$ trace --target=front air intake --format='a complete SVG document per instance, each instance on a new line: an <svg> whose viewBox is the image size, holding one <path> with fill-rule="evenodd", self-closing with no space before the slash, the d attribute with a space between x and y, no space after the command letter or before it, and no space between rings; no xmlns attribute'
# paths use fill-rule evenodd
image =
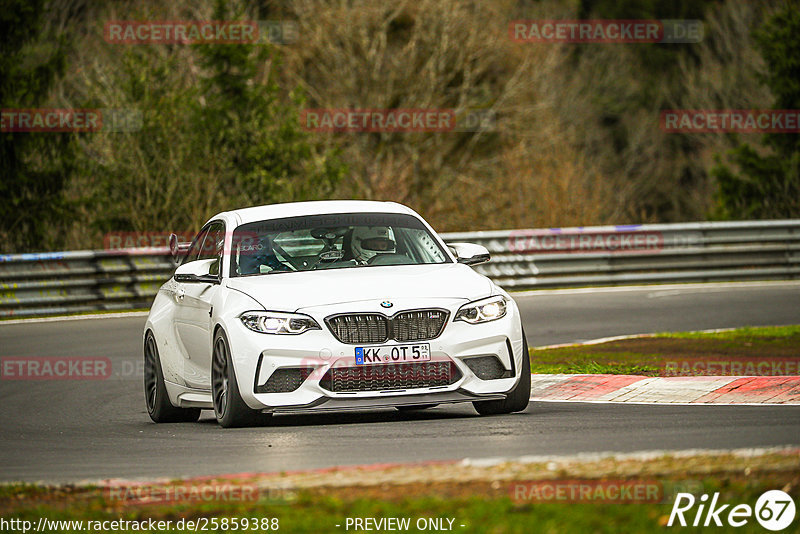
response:
<svg viewBox="0 0 800 534"><path fill-rule="evenodd" d="M453 362L449 361L409 363L332 368L328 370L320 381L320 387L333 392L356 392L401 390L430 387L443 387L453 384L461 377L461 373Z"/></svg>
<svg viewBox="0 0 800 534"><path fill-rule="evenodd" d="M481 380L491 380L503 378L509 378L513 376L512 371L505 369L502 363L496 355L488 355L482 356L466 358L463 361L472 372Z"/></svg>
<svg viewBox="0 0 800 534"><path fill-rule="evenodd" d="M314 370L312 367L302 367L290 368L286 367L276 369L269 378L266 383L255 388L255 393L287 393L297 390Z"/></svg>

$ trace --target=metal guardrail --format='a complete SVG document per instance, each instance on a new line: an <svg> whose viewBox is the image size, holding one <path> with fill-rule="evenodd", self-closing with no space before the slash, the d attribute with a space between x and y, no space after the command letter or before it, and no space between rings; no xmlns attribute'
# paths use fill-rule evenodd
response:
<svg viewBox="0 0 800 534"><path fill-rule="evenodd" d="M446 242L473 242L485 246L492 253L492 262L474 267L505 288L516 289L708 281L800 279L800 220L693 223L495 231L441 234ZM172 273L175 265L165 248L0 255L0 317L48 315L101 310L121 310L148 307L160 286Z"/></svg>
<svg viewBox="0 0 800 534"><path fill-rule="evenodd" d="M719 222L594 227L541 230L524 230L446 234L447 241L469 240L483 245L492 253L492 262L475 268L505 288L565 287L654 283L752 280L783 280L800 278L800 219L773 221ZM602 236L607 242L615 236L636 236L644 236L644 246L594 248L581 247L561 250L544 242L562 236L574 241L583 236ZM652 237L650 246L646 242L648 237Z"/></svg>

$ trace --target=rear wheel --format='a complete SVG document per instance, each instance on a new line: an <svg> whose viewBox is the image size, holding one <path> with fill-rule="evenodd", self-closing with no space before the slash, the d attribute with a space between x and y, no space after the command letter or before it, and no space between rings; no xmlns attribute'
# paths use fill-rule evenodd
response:
<svg viewBox="0 0 800 534"><path fill-rule="evenodd" d="M265 423L271 416L252 409L244 402L240 394L230 353L229 345L224 333L220 328L215 335L214 342L212 368L212 393L215 416L219 424L226 428L249 426Z"/></svg>
<svg viewBox="0 0 800 534"><path fill-rule="evenodd" d="M473 402L473 406L478 413L482 415L486 415L507 414L524 410L529 405L531 386L531 382L530 359L527 342L523 331L523 353L521 375L520 379L516 386L508 393L505 400L479 401Z"/></svg>
<svg viewBox="0 0 800 534"><path fill-rule="evenodd" d="M144 351L144 383L145 397L148 413L151 419L157 423L182 422L194 422L198 420L201 410L196 408L180 408L172 406L165 385L157 347L153 333L149 331L145 338Z"/></svg>

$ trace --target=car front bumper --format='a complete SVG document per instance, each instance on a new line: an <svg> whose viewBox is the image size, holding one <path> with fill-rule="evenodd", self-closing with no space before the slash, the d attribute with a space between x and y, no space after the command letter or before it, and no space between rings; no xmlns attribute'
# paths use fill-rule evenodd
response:
<svg viewBox="0 0 800 534"><path fill-rule="evenodd" d="M506 317L483 324L472 325L462 321L452 321L458 306L448 302L449 318L441 335L435 339L418 342L430 344L431 362L452 362L457 370L457 379L450 384L431 387L406 387L398 389L336 392L322 386L321 380L330 369L361 367L355 364L355 345L340 343L327 328L321 315L311 314L321 326L321 330L312 330L299 335L271 335L252 332L237 320L229 324L229 338L239 390L243 399L251 408L271 413L336 411L410 405L455 403L482 400L503 399L519 380L523 354L523 339L518 309L510 299ZM276 370L297 367L308 369L309 374L295 391L272 393L256 393L257 386L265 384ZM497 357L506 371L507 378L481 379L467 366L466 359L489 355ZM443 307L439 301L432 305L415 307ZM411 343L388 341L386 345Z"/></svg>

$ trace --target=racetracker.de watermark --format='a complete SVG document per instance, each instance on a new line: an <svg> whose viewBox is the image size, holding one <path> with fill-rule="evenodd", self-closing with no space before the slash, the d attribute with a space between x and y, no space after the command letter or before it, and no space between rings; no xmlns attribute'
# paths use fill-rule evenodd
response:
<svg viewBox="0 0 800 534"><path fill-rule="evenodd" d="M187 231L118 231L106 233L103 237L103 248L107 253L124 255L131 254L148 254L168 248L170 244L170 238L174 234L181 246L176 251L177 256L183 256L191 252L193 256L198 254L215 256L222 252L220 246L222 242L230 240L232 244L231 249L223 249L225 255L232 253L237 256L259 255L270 252L265 242L265 236L253 232L241 231L220 233L203 239L202 243L193 241L197 237L195 232ZM194 245L190 251L188 244Z"/></svg>
<svg viewBox="0 0 800 534"><path fill-rule="evenodd" d="M52 380L106 380L112 375L112 364L110 359L106 357L2 357L0 361L0 380L33 380L37 381Z"/></svg>
<svg viewBox="0 0 800 534"><path fill-rule="evenodd" d="M510 232L508 240L508 248L510 252L518 254L575 253L611 253L660 252L664 247L664 235L658 231L637 230L599 231L584 231L580 229L538 229L536 230L517 230Z"/></svg>
<svg viewBox="0 0 800 534"><path fill-rule="evenodd" d="M101 109L37 108L12 109L8 108L0 110L0 132L53 132L57 133L70 132L134 132L142 129L142 114L140 110L123 108L115 109L106 108Z"/></svg>
<svg viewBox="0 0 800 534"><path fill-rule="evenodd" d="M179 242L191 242L195 236L196 232L190 231L178 231L174 232L156 231L116 231L106 233L103 237L103 248L108 251L126 251L127 249L142 248L164 248L169 246L169 241L172 234L176 235Z"/></svg>
<svg viewBox="0 0 800 534"><path fill-rule="evenodd" d="M113 44L182 44L186 45L199 44L290 44L296 42L299 34L298 25L295 21L254 21L250 20L240 21L185 20L171 21L142 20L138 21L126 20L111 20L104 24L104 37L107 42Z"/></svg>
<svg viewBox="0 0 800 534"><path fill-rule="evenodd" d="M544 43L696 43L703 39L703 21L678 19L662 20L587 20L517 20L509 22L508 31L510 39L517 42Z"/></svg>
<svg viewBox="0 0 800 534"><path fill-rule="evenodd" d="M659 375L664 376L793 376L800 375L800 358L687 358L685 359L674 359L665 361L660 364Z"/></svg>
<svg viewBox="0 0 800 534"><path fill-rule="evenodd" d="M145 364L142 358L129 358L112 361L106 357L61 357L26 356L22 357L0 357L0 380L15 381L29 380L38 381L83 380L130 380L141 381L145 373Z"/></svg>
<svg viewBox="0 0 800 534"><path fill-rule="evenodd" d="M282 500L286 498L289 492L285 490L267 490L266 495L262 495L262 491L255 484L241 484L224 481L202 482L188 481L183 483L166 485L150 484L130 484L106 487L103 491L103 496L108 500L131 506L162 504L228 502L254 502L263 497L268 497L272 500Z"/></svg>
<svg viewBox="0 0 800 534"><path fill-rule="evenodd" d="M620 479L551 479L549 480L523 481L512 483L508 489L510 498L516 502L543 502L570 503L589 502L609 504L650 503L654 504L671 502L674 496L681 492L694 494L702 492L703 488L702 482L695 480Z"/></svg>
<svg viewBox="0 0 800 534"><path fill-rule="evenodd" d="M747 110L741 109L719 110L708 110L696 109L694 110L663 110L660 114L660 125L662 130L669 133L800 133L800 110L784 109L780 110L774 109L763 110L759 109Z"/></svg>
<svg viewBox="0 0 800 534"><path fill-rule="evenodd" d="M306 109L301 112L300 119L301 127L307 131L322 132L356 133L371 132L466 132L494 130L496 123L496 113L491 110L464 110L429 108L371 108L349 109L331 108L327 109Z"/></svg>

